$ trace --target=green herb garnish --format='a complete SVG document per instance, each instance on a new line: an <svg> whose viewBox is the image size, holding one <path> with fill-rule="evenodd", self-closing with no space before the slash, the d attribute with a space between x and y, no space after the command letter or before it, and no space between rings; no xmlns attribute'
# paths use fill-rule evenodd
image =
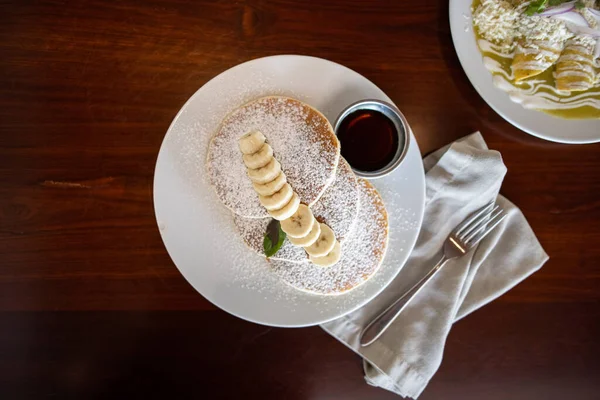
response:
<svg viewBox="0 0 600 400"><path fill-rule="evenodd" d="M264 251L266 256L269 257L273 256L281 247L286 237L286 233L281 229L281 223L277 220L272 220L267 227L267 230L264 237L263 244Z"/></svg>
<svg viewBox="0 0 600 400"><path fill-rule="evenodd" d="M549 0L535 0L530 3L525 12L527 15L532 16L537 13L541 12L545 7L548 1Z"/></svg>
<svg viewBox="0 0 600 400"><path fill-rule="evenodd" d="M553 7L558 6L571 0L535 0L530 3L525 12L528 16L532 16L535 14L543 12L547 6ZM577 0L574 6L578 9L581 9L585 7L585 3L581 0Z"/></svg>

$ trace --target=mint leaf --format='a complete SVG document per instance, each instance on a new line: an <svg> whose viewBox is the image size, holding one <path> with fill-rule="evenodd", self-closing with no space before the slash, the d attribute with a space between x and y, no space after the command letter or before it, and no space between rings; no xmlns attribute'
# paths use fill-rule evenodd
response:
<svg viewBox="0 0 600 400"><path fill-rule="evenodd" d="M274 253L275 252L271 253L273 247L273 243L270 237L266 234L265 235L263 242L263 246L265 253L267 256L268 257L272 256Z"/></svg>
<svg viewBox="0 0 600 400"><path fill-rule="evenodd" d="M579 0L575 2L575 8L579 10L580 9L586 8L585 7L585 3L581 0Z"/></svg>
<svg viewBox="0 0 600 400"><path fill-rule="evenodd" d="M277 251L283 244L283 243L287 236L287 234L282 230L281 225L278 221L279 235L279 236L277 244Z"/></svg>
<svg viewBox="0 0 600 400"><path fill-rule="evenodd" d="M286 233L282 230L280 222L276 220L272 220L269 224L263 240L263 248L266 256L269 257L273 256L281 247L286 237Z"/></svg>

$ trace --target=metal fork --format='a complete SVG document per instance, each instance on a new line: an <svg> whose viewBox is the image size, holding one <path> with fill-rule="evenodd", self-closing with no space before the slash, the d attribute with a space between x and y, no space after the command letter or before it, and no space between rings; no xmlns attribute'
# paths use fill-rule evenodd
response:
<svg viewBox="0 0 600 400"><path fill-rule="evenodd" d="M459 257L469 252L499 224L506 216L503 209L491 202L474 213L455 228L449 235L444 244L442 257L434 267L415 285L368 324L361 333L360 340L361 346L367 346L373 343L391 324L405 308L420 290L432 279L448 260Z"/></svg>

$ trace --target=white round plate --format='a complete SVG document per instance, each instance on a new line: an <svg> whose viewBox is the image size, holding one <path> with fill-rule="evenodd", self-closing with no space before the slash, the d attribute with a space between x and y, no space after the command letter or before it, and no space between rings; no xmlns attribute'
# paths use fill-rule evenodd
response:
<svg viewBox="0 0 600 400"><path fill-rule="evenodd" d="M472 0L450 0L449 7L449 13L451 32L455 48L461 64L467 76L477 91L488 104L492 108L507 121L524 131L540 138L556 142L578 144L596 142L600 141L600 120L594 119L569 120L555 117L540 111L525 109L520 105L511 101L507 93L495 87L492 80L492 75L484 66L476 41L471 22L471 10Z"/></svg>
<svg viewBox="0 0 600 400"><path fill-rule="evenodd" d="M156 218L166 249L182 274L195 289L215 305L238 317L264 325L294 327L315 325L337 318L362 306L382 291L401 269L414 245L422 222L425 191L423 167L417 143L412 135L408 153L403 163L395 172L384 178L372 181L383 197L390 217L390 237L388 250L384 262L376 274L364 284L341 296L320 296L299 291L279 281L270 270L267 261L247 248L236 232L232 215L219 201L206 176L205 163L208 143L222 120L228 113L252 99L269 95L283 95L299 99L317 108L332 122L345 106L367 97L392 102L379 88L358 73L336 63L312 57L286 55L258 59L233 67L208 82L191 97L176 116L165 137L159 153L154 175L154 202Z"/></svg>

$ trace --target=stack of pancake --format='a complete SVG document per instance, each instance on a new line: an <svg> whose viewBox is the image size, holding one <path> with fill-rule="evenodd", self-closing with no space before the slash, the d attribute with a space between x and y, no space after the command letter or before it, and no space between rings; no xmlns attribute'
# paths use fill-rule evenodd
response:
<svg viewBox="0 0 600 400"><path fill-rule="evenodd" d="M207 170L218 197L233 212L234 222L241 237L251 250L264 256L263 239L271 219L266 209L262 206L247 174L238 140L249 132L260 131L265 137L290 184L302 203L310 207L317 221L330 227L341 245L341 259L331 267L321 267L312 263L302 247L295 246L287 239L276 253L268 259L273 270L283 281L298 289L320 294L340 294L358 286L374 274L383 260L388 242L388 223L387 212L380 196L367 180L356 177L348 164L340 155L340 145L330 124L320 112L306 104L292 98L271 96L258 99L239 108L225 118L208 149Z"/></svg>

